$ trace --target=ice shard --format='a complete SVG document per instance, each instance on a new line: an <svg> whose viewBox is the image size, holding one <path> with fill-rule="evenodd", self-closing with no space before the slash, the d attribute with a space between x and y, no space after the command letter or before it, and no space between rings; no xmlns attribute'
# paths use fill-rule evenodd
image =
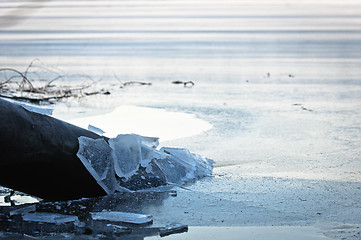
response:
<svg viewBox="0 0 361 240"><path fill-rule="evenodd" d="M188 173L193 175L193 178L197 178L202 177L209 176L212 174L213 166L214 161L201 156L197 154L190 153L189 150L182 148L174 148L164 147L159 150L172 156L178 160L175 161L179 162L184 165L187 169Z"/></svg>
<svg viewBox="0 0 361 240"><path fill-rule="evenodd" d="M212 173L213 165L212 167L213 161L198 155L190 153L187 149L177 148L166 148L164 147L160 149L160 153L163 153L160 158L155 158L154 160L166 177L168 182L171 183L181 184L186 182L190 180L196 179L201 177L210 176Z"/></svg>
<svg viewBox="0 0 361 240"><path fill-rule="evenodd" d="M79 221L78 217L73 215L66 215L54 213L38 212L34 212L36 213L27 213L21 216L24 221L37 222L42 223L61 224L67 223L74 222L74 223Z"/></svg>
<svg viewBox="0 0 361 240"><path fill-rule="evenodd" d="M104 212L91 212L91 216L93 220L101 220L115 222L119 222L135 224L145 224L150 223L153 221L153 217L150 215L134 213L126 212L102 211Z"/></svg>
<svg viewBox="0 0 361 240"><path fill-rule="evenodd" d="M188 230L188 226L186 225L181 224L177 223L169 222L165 227L160 229L160 236L163 237L173 234L187 232Z"/></svg>
<svg viewBox="0 0 361 240"><path fill-rule="evenodd" d="M101 136L105 133L102 129L101 129L89 124L88 126L88 130L97 134Z"/></svg>
<svg viewBox="0 0 361 240"><path fill-rule="evenodd" d="M118 177L127 179L137 172L138 169L141 162L142 157L141 150L141 138L139 135L131 134L126 134L124 135L120 134L116 138L112 138L108 141L110 146L113 150L114 166L115 172Z"/></svg>
<svg viewBox="0 0 361 240"><path fill-rule="evenodd" d="M79 137L79 149L77 155L89 172L94 178L97 182L104 190L108 194L113 194L116 188L116 182L114 168L114 162L112 156L112 150L111 148L104 139L94 139L86 137Z"/></svg>

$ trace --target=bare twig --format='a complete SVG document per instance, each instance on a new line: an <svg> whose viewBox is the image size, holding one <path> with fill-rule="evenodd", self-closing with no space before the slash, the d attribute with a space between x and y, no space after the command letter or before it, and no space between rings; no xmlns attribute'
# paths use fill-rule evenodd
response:
<svg viewBox="0 0 361 240"><path fill-rule="evenodd" d="M116 74L114 73L113 72L114 77L120 82L120 88L121 88L132 85L152 85L152 83L150 82L133 81L124 82L120 80Z"/></svg>
<svg viewBox="0 0 361 240"><path fill-rule="evenodd" d="M124 87L130 85L152 85L152 83L148 82L133 81L128 81L130 82L124 82L122 87Z"/></svg>
<svg viewBox="0 0 361 240"><path fill-rule="evenodd" d="M0 76L4 79L0 79L0 97L11 98L17 100L27 101L40 104L40 103L51 104L66 98L74 97L75 98L100 94L109 95L110 91L103 89L100 90L95 88L95 84L101 80L94 80L90 76L83 74L74 74L70 75L66 74L61 70L54 67L43 64L40 60L36 58L27 66L24 72L11 68L0 68ZM125 82L121 81L114 73L115 78L120 82L120 88L132 85L151 85L150 82L133 81ZM69 80L74 78L84 80L83 84L71 84ZM45 74L47 80L40 77ZM63 85L65 80L69 85Z"/></svg>

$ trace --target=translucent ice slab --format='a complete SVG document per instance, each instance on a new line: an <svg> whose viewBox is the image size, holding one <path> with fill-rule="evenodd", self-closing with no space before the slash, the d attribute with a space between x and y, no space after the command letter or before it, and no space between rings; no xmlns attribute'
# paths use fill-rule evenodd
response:
<svg viewBox="0 0 361 240"><path fill-rule="evenodd" d="M141 214L125 212L109 212L103 211L105 212L91 212L91 216L93 220L102 220L115 222L119 222L137 224L142 224L151 223L153 220L152 216L150 215Z"/></svg>
<svg viewBox="0 0 361 240"><path fill-rule="evenodd" d="M138 169L141 162L142 157L141 150L142 137L138 135L132 134L128 134L124 135L119 135L115 138L112 138L109 140L109 144L113 151L112 151L114 162L114 166L115 172L119 177L123 177L127 179L133 175Z"/></svg>
<svg viewBox="0 0 361 240"><path fill-rule="evenodd" d="M22 216L23 220L26 221L37 222L44 223L61 224L66 223L75 222L79 221L77 216L71 215L67 215L52 213L38 212L34 212L36 213L27 213Z"/></svg>
<svg viewBox="0 0 361 240"><path fill-rule="evenodd" d="M79 149L77 155L89 172L103 189L108 194L114 193L115 188L116 190L115 177L113 163L112 154L112 150L109 146L104 139L93 139L85 137L79 137Z"/></svg>

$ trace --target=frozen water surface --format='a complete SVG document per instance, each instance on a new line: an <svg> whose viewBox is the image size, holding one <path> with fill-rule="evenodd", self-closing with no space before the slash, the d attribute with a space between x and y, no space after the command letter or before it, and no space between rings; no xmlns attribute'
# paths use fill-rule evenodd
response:
<svg viewBox="0 0 361 240"><path fill-rule="evenodd" d="M35 2L40 8L22 6L16 13L22 17L0 18L0 65L25 70L30 61L36 57L60 68L66 73L84 73L102 81L96 84L111 91L110 95L68 100L55 106L54 115L68 120L94 116L105 116L124 106L138 106L136 111L122 111L116 117L125 124L107 124L122 128L115 133L130 133L161 137L160 147L181 147L215 160L214 178L207 178L183 189L178 189L177 197L167 197L142 204L142 212L153 215L156 222L177 221L191 226L300 225L315 225L329 236L341 239L359 239L361 217L361 163L360 158L361 138L361 6L358 0L300 1L249 1L243 0L221 1L205 0L195 2L186 0L152 1L51 1ZM155 118L163 111L185 113L210 124L212 128L204 128L192 121L180 121L179 115ZM0 10L0 16L7 16L25 2L3 1ZM130 86L119 89L120 81L136 81L151 82L152 86ZM190 88L172 84L172 81L193 81L196 85ZM107 131L104 127L96 123L86 122L84 127L91 124ZM150 131L164 131L168 137ZM146 127L135 129L142 122Z"/></svg>

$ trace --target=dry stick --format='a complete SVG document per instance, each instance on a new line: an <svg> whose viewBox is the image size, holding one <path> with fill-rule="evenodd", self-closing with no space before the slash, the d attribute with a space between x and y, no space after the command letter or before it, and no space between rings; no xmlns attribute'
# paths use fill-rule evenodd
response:
<svg viewBox="0 0 361 240"><path fill-rule="evenodd" d="M137 84L140 85L152 85L152 83L150 82L133 81L124 82L119 79L117 75L113 72L114 77L119 81L121 85L120 88L127 87L125 86Z"/></svg>
<svg viewBox="0 0 361 240"><path fill-rule="evenodd" d="M22 87L25 85L25 81L26 82L30 85L31 89L32 92L34 88L33 86L27 77L27 75L29 70L32 66L35 60L36 60L38 59L34 59L34 61L33 59L27 67L23 75L23 79L22 82L21 82L19 87L21 91Z"/></svg>
<svg viewBox="0 0 361 240"><path fill-rule="evenodd" d="M176 81L171 82L174 84L183 84L185 88L186 87L187 87L189 84L191 88L193 86L196 84L192 81L180 81L178 80Z"/></svg>
<svg viewBox="0 0 361 240"><path fill-rule="evenodd" d="M0 88L4 94L0 94L0 97L11 98L17 100L23 100L31 102L36 103L44 102L53 103L53 100L57 100L70 97L89 96L91 95L104 94L108 95L111 92L103 90L90 92L83 92L83 90L88 88L92 86L95 82L89 75L80 74L66 75L60 75L55 71L49 68L42 68L50 72L54 73L59 75L49 81L43 86L35 88L28 76L30 72L30 69L35 67L35 62L37 61L44 65L39 59L34 59L27 67L24 73L12 68L0 68L0 71L11 71L17 74L10 77L11 78L6 78L5 82L0 82ZM53 84L56 80L61 79L68 79L69 76L80 76L81 78L90 80L92 82L82 86L76 86L72 88L68 86L57 87ZM114 74L117 80L121 82L121 87L123 87L136 84L141 85L153 85L149 82L131 81L127 82L123 82ZM10 87L4 88L5 84L15 84L18 86L18 90L12 90L10 85ZM35 95L22 96L16 96L16 92L23 92L32 93ZM11 81L16 78L22 78L21 82ZM25 84L29 84L29 89L25 89ZM40 75L34 72L38 77L40 80ZM38 65L37 68L41 69Z"/></svg>
<svg viewBox="0 0 361 240"><path fill-rule="evenodd" d="M130 82L124 82L123 85L124 86L137 84L140 85L152 85L152 83L148 82L133 81L128 81Z"/></svg>

